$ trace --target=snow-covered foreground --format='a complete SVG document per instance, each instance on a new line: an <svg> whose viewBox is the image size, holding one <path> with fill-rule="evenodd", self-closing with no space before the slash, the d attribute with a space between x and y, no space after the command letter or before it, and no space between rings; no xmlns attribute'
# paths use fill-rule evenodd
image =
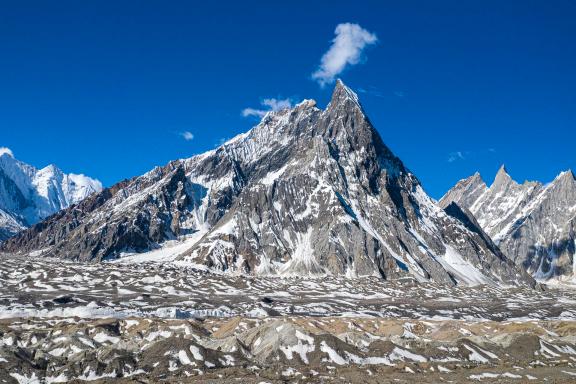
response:
<svg viewBox="0 0 576 384"><path fill-rule="evenodd" d="M137 380L185 382L227 382L240 377L247 383L299 381L318 382L382 382L382 376L391 381L452 382L540 382L545 378L568 383L576 372L576 294L574 290L552 289L542 292L525 289L506 289L482 286L471 288L452 288L406 280L387 282L377 278L349 279L343 277L301 278L271 278L223 275L170 263L86 264L4 257L0 266L0 383L54 383L72 380Z"/></svg>
<svg viewBox="0 0 576 384"><path fill-rule="evenodd" d="M500 288L488 286L464 287L450 287L406 279L386 282L376 277L352 278L328 276L313 278L283 277L259 277L212 273L208 270L182 266L168 262L82 264L61 261L3 257L0 267L0 318L37 317L125 318L130 317L181 318L226 317L240 316L256 318L283 315L397 318L414 319L461 319L477 321L488 320L576 320L576 289L550 288L542 292L524 288Z"/></svg>

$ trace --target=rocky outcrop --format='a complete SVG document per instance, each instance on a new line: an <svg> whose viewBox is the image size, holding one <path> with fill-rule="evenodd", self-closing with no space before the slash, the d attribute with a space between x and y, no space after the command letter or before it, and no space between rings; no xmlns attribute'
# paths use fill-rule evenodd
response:
<svg viewBox="0 0 576 384"><path fill-rule="evenodd" d="M119 257L124 252L140 252L160 247L165 240L190 238L189 248L180 255L181 261L203 264L217 270L259 274L305 275L326 273L353 276L375 275L388 279L410 274L420 280L431 280L448 284L534 284L532 279L513 265L478 231L471 230L460 220L444 212L424 191L418 180L386 146L366 116L356 94L339 81L328 106L323 110L307 99L293 108L267 114L257 126L214 150L185 160L175 161L116 187L116 192L105 191L90 198L104 202L90 210L82 203L6 242L1 251L26 253L41 250L47 256L95 261Z"/></svg>

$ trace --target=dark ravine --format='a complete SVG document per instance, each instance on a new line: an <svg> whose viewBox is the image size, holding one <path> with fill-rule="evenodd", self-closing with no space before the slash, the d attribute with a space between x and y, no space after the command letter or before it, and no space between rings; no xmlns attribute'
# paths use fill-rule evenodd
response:
<svg viewBox="0 0 576 384"><path fill-rule="evenodd" d="M216 270L258 274L272 274L306 276L326 273L351 276L376 275L387 280L410 274L419 279L448 284L535 285L534 280L503 255L475 221L458 216L455 209L444 212L423 190L418 180L386 146L366 115L355 94L338 80L329 105L322 111L313 100L305 100L293 108L270 113L254 128L212 151L187 159L174 161L142 176L123 182L53 216L3 243L0 251L85 261L100 261L119 257L124 252L142 252L161 247L166 240L194 238L187 250L181 253L179 261L206 265Z"/></svg>

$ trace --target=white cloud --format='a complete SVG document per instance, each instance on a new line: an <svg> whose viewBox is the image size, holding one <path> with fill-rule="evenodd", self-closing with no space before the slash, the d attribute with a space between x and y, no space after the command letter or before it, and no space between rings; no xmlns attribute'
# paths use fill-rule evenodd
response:
<svg viewBox="0 0 576 384"><path fill-rule="evenodd" d="M261 100L261 105L266 108L259 109L251 108L245 108L242 112L242 116L246 117L251 116L255 116L261 118L267 113L271 111L277 111L288 108L292 108L292 101L289 99L281 99L270 98Z"/></svg>
<svg viewBox="0 0 576 384"><path fill-rule="evenodd" d="M7 147L0 147L0 156L4 154L8 154L10 157L14 157L12 150Z"/></svg>
<svg viewBox="0 0 576 384"><path fill-rule="evenodd" d="M185 132L181 132L180 134L186 141L190 141L194 139L194 134L188 131L183 131Z"/></svg>
<svg viewBox="0 0 576 384"><path fill-rule="evenodd" d="M263 117L266 113L267 111L251 108L245 108L242 112L242 116L245 117L252 116Z"/></svg>
<svg viewBox="0 0 576 384"><path fill-rule="evenodd" d="M334 81L335 77L341 73L348 65L354 65L359 63L362 58L362 52L366 46L376 43L378 39L376 35L362 28L360 25L351 23L344 23L337 25L335 31L336 37L332 40L332 45L328 51L322 56L320 66L312 75L312 79L316 80L321 86L323 86Z"/></svg>
<svg viewBox="0 0 576 384"><path fill-rule="evenodd" d="M290 99L279 99L272 98L268 99L264 99L261 105L268 106L271 110L276 111L292 107L292 104Z"/></svg>
<svg viewBox="0 0 576 384"><path fill-rule="evenodd" d="M461 151L457 151L449 154L448 158L448 162L453 162L459 160L464 160L465 158L465 154Z"/></svg>

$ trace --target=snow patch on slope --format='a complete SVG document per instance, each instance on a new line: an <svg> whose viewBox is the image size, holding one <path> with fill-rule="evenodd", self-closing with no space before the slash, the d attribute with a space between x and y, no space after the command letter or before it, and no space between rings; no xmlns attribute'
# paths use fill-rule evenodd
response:
<svg viewBox="0 0 576 384"><path fill-rule="evenodd" d="M462 256L452 247L445 244L446 250L445 255L435 258L449 273L453 274L456 279L465 283L470 286L485 284L489 284L494 285L494 282L487 277L480 271L470 263L464 260Z"/></svg>

